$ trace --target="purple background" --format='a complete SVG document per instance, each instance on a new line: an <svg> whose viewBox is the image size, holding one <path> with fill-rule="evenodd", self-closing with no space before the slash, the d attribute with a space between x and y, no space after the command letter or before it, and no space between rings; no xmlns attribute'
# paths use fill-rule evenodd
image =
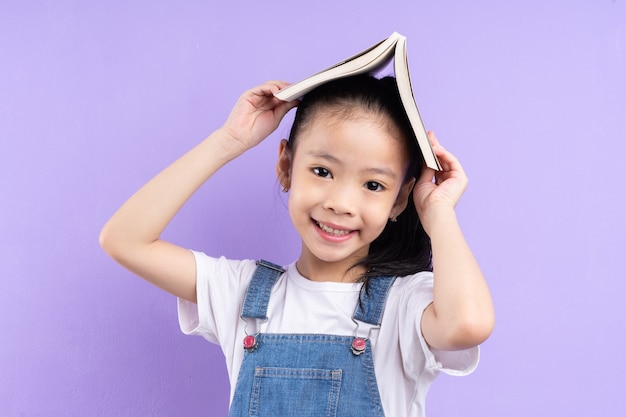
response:
<svg viewBox="0 0 626 417"><path fill-rule="evenodd" d="M220 349L199 338L182 336L178 328L174 298L137 279L106 257L96 241L102 224L126 198L153 175L220 125L241 91L268 79L297 80L360 50L396 30L407 35L414 91L427 125L462 160L472 181L457 211L491 285L497 309L497 328L483 348L481 367L468 378L439 377L429 396L429 416L622 416L624 412L625 293L626 101L626 2L622 0L445 1L320 1L311 6L292 1L269 2L149 1L109 2L4 0L0 8L0 312L0 416L222 416L227 414L228 384ZM166 232L166 237L184 246L233 257L263 257L286 264L297 255L299 242L292 229L273 172L278 139L289 131L285 122L271 138L222 170L187 205Z"/></svg>

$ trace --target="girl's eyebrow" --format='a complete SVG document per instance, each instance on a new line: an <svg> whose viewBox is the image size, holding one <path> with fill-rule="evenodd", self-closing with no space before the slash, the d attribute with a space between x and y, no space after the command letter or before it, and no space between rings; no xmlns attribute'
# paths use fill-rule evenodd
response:
<svg viewBox="0 0 626 417"><path fill-rule="evenodd" d="M383 167L369 167L363 170L363 171L368 173L382 175L394 180L398 178L398 175L390 169ZM306 153L312 157L326 160L331 163L342 164L341 160L333 155L325 152L310 151Z"/></svg>
<svg viewBox="0 0 626 417"><path fill-rule="evenodd" d="M312 157L317 158L324 159L330 162L337 163L342 163L339 159L332 155L328 153L319 151L308 151L307 154Z"/></svg>
<svg viewBox="0 0 626 417"><path fill-rule="evenodd" d="M388 177L391 179L396 179L399 177L393 171L387 168L373 167L371 167L364 170L364 171L369 173L376 174Z"/></svg>

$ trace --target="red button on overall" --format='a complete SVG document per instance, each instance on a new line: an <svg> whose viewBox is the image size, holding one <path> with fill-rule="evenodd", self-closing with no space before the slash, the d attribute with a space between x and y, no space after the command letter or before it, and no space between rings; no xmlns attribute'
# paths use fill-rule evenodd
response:
<svg viewBox="0 0 626 417"><path fill-rule="evenodd" d="M249 335L244 338L243 343L244 349L249 352L251 352L257 348L258 344L258 343L254 335Z"/></svg>
<svg viewBox="0 0 626 417"><path fill-rule="evenodd" d="M362 338L356 337L355 337L352 342L351 347L352 353L355 355L359 355L363 353L366 349L366 340Z"/></svg>

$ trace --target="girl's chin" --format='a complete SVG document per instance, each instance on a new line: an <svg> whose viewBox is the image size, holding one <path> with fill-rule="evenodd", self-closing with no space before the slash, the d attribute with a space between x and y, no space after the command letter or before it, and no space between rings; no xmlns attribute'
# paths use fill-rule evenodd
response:
<svg viewBox="0 0 626 417"><path fill-rule="evenodd" d="M312 265L323 267L335 267L348 269L366 257L368 252L367 247L356 252L344 253L340 250L334 249L329 250L326 248L321 249L319 248L312 249L307 247L306 254L302 254L301 259L305 260Z"/></svg>

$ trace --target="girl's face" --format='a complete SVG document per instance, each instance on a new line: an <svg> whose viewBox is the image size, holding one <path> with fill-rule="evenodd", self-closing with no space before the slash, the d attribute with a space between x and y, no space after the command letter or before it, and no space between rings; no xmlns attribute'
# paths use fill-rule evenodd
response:
<svg viewBox="0 0 626 417"><path fill-rule="evenodd" d="M311 119L306 128L298 136L293 155L286 147L286 142L281 143L278 171L282 184L290 186L289 211L293 223L302 240L303 245L298 267L301 273L310 279L328 280L343 280L347 270L359 260L367 255L370 243L380 235L389 219L398 215L406 207L407 199L414 180L405 181L408 158L401 138L395 137L387 122L379 116L361 111L356 112L350 119L343 119L321 110Z"/></svg>

